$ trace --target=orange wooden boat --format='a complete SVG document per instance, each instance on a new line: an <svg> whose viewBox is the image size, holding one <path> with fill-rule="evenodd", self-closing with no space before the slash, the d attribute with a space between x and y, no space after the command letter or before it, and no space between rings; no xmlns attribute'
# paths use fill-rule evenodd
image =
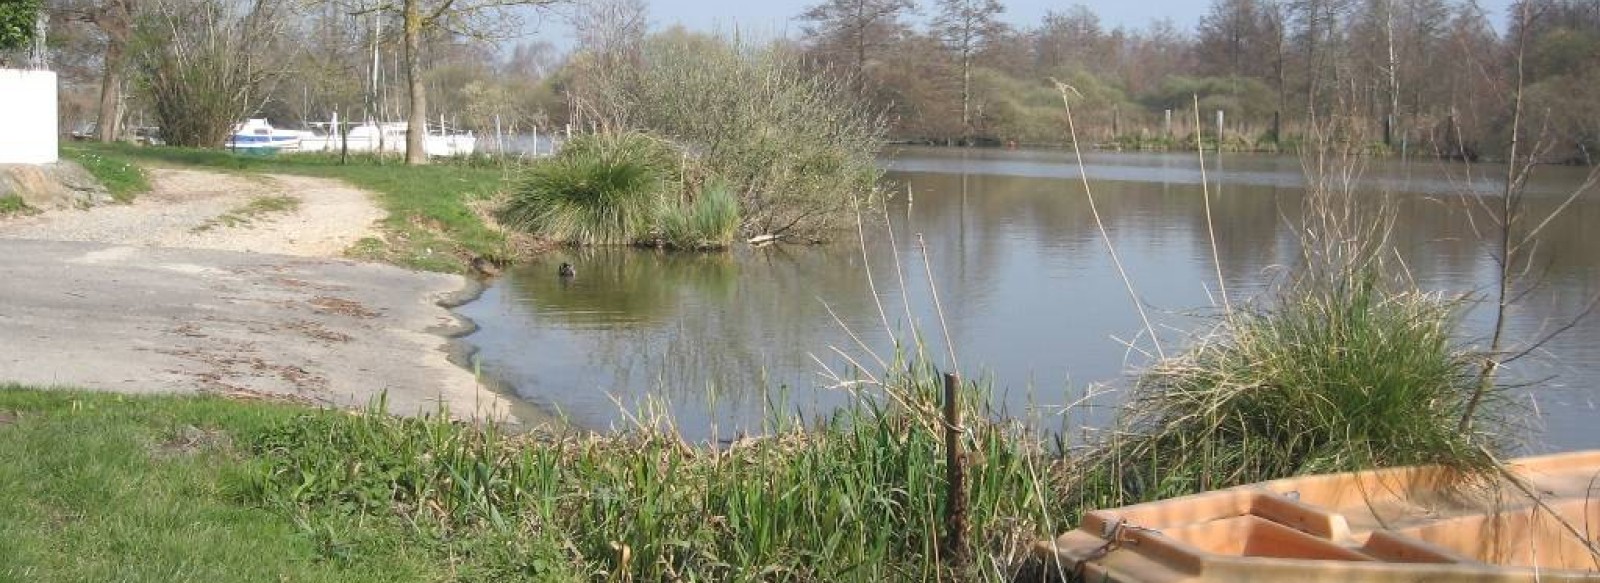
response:
<svg viewBox="0 0 1600 583"><path fill-rule="evenodd" d="M1519 459L1508 463L1497 476L1474 476L1440 467L1424 466L1284 479L1150 503L1087 513L1079 529L1035 546L1035 555L1053 577L1096 582L1247 582L1252 581L1335 582L1545 582L1600 581L1600 450Z"/></svg>

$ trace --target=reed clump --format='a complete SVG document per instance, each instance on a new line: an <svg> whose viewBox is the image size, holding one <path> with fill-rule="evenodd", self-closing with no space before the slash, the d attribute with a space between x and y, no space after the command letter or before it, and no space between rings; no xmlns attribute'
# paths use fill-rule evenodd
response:
<svg viewBox="0 0 1600 583"><path fill-rule="evenodd" d="M708 181L695 159L666 140L638 132L619 132L573 138L555 157L531 164L500 210L498 220L509 228L574 245L611 245L628 244L694 249L712 249L730 246L741 221L736 197L722 182Z"/></svg>
<svg viewBox="0 0 1600 583"><path fill-rule="evenodd" d="M1015 425L984 421L976 407L963 442L972 459L969 473L973 563L952 567L939 560L939 517L944 508L945 462L934 394L940 387L936 370L910 366L883 385L894 397L863 400L820 426L776 423L768 437L739 440L720 446L686 443L668 429L649 428L618 435L509 435L493 424L480 426L432 418L397 418L374 411L358 415L334 412L310 413L262 434L249 447L263 460L248 489L251 499L290 511L309 531L339 530L338 524L398 521L428 548L444 549L467 542L499 541L487 548L454 549L464 573L579 579L610 576L643 580L931 580L939 576L999 580L1035 537L1053 534L1050 519L1062 513L1058 476L1042 444ZM980 388L966 386L975 403Z"/></svg>
<svg viewBox="0 0 1600 583"><path fill-rule="evenodd" d="M1302 256L1283 283L1253 305L1227 307L1214 326L1201 332L1182 353L1159 360L1136 378L1133 396L1118 430L1093 454L1081 494L1095 506L1118 505L1291 476L1418 464L1441 464L1465 469L1482 468L1491 462L1482 452L1497 449L1511 427L1502 407L1471 408L1481 358L1458 335L1464 299L1420 290L1402 269L1385 264L1393 213L1385 196L1354 192L1361 153L1352 147L1333 153L1312 154L1306 162L1309 187L1299 233ZM1473 417L1472 431L1460 431L1463 416ZM1502 391L1495 386L1488 401L1503 403Z"/></svg>

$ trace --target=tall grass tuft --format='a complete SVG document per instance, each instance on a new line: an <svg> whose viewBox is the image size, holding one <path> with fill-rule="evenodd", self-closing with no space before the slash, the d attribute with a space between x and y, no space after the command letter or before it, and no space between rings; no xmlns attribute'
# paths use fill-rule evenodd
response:
<svg viewBox="0 0 1600 583"><path fill-rule="evenodd" d="M1117 505L1302 474L1349 471L1388 466L1434 463L1469 468L1487 463L1481 452L1495 447L1507 424L1492 407L1476 412L1478 432L1458 430L1475 388L1477 357L1454 337L1464 301L1418 290L1413 282L1385 265L1391 213L1384 197L1353 193L1360 166L1354 157L1319 153L1307 158L1308 195L1300 233L1302 256L1291 277L1260 302L1229 312L1181 353L1159 361L1139 376L1121 428L1096 454L1083 493L1095 505Z"/></svg>
<svg viewBox="0 0 1600 583"><path fill-rule="evenodd" d="M670 147L653 138L635 133L589 136L569 142L558 156L530 167L500 213L500 221L508 227L574 244L628 244L647 237L652 227L666 183L674 177L674 154Z"/></svg>
<svg viewBox="0 0 1600 583"><path fill-rule="evenodd" d="M738 232L740 221L737 197L726 183L712 183L706 185L692 200L685 203L664 201L658 215L658 225L659 235L665 245L681 249L716 249L730 246Z"/></svg>

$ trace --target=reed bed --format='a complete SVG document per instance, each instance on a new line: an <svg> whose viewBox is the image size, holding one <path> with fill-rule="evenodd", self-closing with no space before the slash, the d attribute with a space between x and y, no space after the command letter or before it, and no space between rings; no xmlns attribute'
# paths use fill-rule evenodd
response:
<svg viewBox="0 0 1600 583"><path fill-rule="evenodd" d="M618 435L512 435L493 424L469 425L441 418L398 418L382 414L379 406L364 414L321 412L304 415L256 438L249 447L262 461L248 488L250 499L291 512L310 532L337 531L335 526L370 521L403 523L416 539L435 549L475 540L458 560L469 577L521 576L545 579L834 581L839 580L1005 580L1030 542L1053 533L1054 518L1067 512L1058 493L1062 475L1043 445L1015 424L987 421L976 406L963 442L973 458L969 473L973 562L957 565L940 559L937 523L944 509L945 463L935 397L940 386L937 370L921 365L904 367L882 386L895 397L863 400L817 427L790 420L775 424L772 435L720 444L688 444L669 430L649 429ZM969 384L963 388L976 404L987 389Z"/></svg>

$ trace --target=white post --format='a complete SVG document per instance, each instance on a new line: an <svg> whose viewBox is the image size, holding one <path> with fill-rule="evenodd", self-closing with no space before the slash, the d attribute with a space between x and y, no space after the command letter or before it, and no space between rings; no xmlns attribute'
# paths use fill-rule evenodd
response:
<svg viewBox="0 0 1600 583"><path fill-rule="evenodd" d="M497 150L500 155L504 156L504 144L501 123L501 118L499 114L495 114L496 141Z"/></svg>
<svg viewBox="0 0 1600 583"><path fill-rule="evenodd" d="M1224 111L1220 109L1216 111L1216 131L1218 152L1222 151L1222 144L1224 137Z"/></svg>

